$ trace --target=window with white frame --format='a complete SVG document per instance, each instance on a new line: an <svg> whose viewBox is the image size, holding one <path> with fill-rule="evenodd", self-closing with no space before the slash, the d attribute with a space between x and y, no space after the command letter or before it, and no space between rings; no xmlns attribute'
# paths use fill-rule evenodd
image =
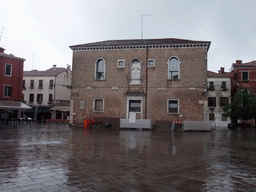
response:
<svg viewBox="0 0 256 192"><path fill-rule="evenodd" d="M153 59L148 59L148 67L155 67L155 60Z"/></svg>
<svg viewBox="0 0 256 192"><path fill-rule="evenodd" d="M242 80L246 81L249 80L249 72L247 71L243 71L242 74Z"/></svg>
<svg viewBox="0 0 256 192"><path fill-rule="evenodd" d="M124 68L125 66L125 60L118 60L117 63L117 67L120 68Z"/></svg>
<svg viewBox="0 0 256 192"><path fill-rule="evenodd" d="M5 76L11 76L12 74L12 65L10 64L6 64L5 67Z"/></svg>
<svg viewBox="0 0 256 192"><path fill-rule="evenodd" d="M168 113L171 114L176 113L174 114L179 113L179 100L175 99L168 99L167 103L168 107Z"/></svg>
<svg viewBox="0 0 256 192"><path fill-rule="evenodd" d="M102 59L98 59L96 63L96 67L95 71L96 69L95 79L98 80L105 80L105 61Z"/></svg>
<svg viewBox="0 0 256 192"><path fill-rule="evenodd" d="M168 66L168 79L172 80L176 80L179 79L179 73L180 63L178 58L176 57L172 57L169 59Z"/></svg>
<svg viewBox="0 0 256 192"><path fill-rule="evenodd" d="M131 73L130 78L130 84L133 85L137 85L141 84L141 63L138 59L134 59L131 63L131 67L130 72Z"/></svg>
<svg viewBox="0 0 256 192"><path fill-rule="evenodd" d="M8 85L5 85L4 88L4 97L11 97L12 95L12 86Z"/></svg>
<svg viewBox="0 0 256 192"><path fill-rule="evenodd" d="M94 112L104 112L104 99L102 98L94 98L93 109Z"/></svg>

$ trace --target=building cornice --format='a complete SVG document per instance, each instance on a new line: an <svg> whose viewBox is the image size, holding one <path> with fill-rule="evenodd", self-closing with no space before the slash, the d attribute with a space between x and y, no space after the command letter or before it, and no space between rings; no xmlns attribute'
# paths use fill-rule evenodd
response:
<svg viewBox="0 0 256 192"><path fill-rule="evenodd" d="M147 49L165 49L190 48L205 48L209 49L210 43L206 43L206 42L204 43L194 43L176 44L160 44L154 45L156 44L148 45L127 45L121 46L123 45L113 46L74 46L70 46L70 48L74 51L90 51L109 50L130 50Z"/></svg>

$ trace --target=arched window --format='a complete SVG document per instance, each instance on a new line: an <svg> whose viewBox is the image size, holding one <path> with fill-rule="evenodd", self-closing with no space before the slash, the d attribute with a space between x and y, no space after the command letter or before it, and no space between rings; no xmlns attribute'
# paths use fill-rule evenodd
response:
<svg viewBox="0 0 256 192"><path fill-rule="evenodd" d="M179 73L180 63L178 58L176 57L172 57L169 59L168 66L168 79L174 80L179 79Z"/></svg>
<svg viewBox="0 0 256 192"><path fill-rule="evenodd" d="M96 72L95 76L96 80L105 80L105 61L103 59L99 59L98 61L97 59L96 66Z"/></svg>
<svg viewBox="0 0 256 192"><path fill-rule="evenodd" d="M130 84L141 84L141 63L138 59L134 59L131 63L130 73L131 71L130 80L131 78Z"/></svg>

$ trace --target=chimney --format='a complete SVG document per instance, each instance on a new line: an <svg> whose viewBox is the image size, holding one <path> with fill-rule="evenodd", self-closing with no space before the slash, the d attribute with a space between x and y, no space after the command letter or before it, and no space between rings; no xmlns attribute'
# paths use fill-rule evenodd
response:
<svg viewBox="0 0 256 192"><path fill-rule="evenodd" d="M55 72L56 68L56 65L57 64L53 65L53 69Z"/></svg>
<svg viewBox="0 0 256 192"><path fill-rule="evenodd" d="M236 60L236 64L242 64L242 60Z"/></svg>
<svg viewBox="0 0 256 192"><path fill-rule="evenodd" d="M222 74L226 73L224 71L224 67L221 67L220 70L221 74Z"/></svg>
<svg viewBox="0 0 256 192"><path fill-rule="evenodd" d="M4 53L4 51L5 49L1 47L0 48L0 53Z"/></svg>

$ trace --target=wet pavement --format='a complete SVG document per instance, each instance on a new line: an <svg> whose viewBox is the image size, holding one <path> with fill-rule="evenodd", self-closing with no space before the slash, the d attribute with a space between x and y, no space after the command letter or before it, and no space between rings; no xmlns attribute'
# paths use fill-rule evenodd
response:
<svg viewBox="0 0 256 192"><path fill-rule="evenodd" d="M94 130L79 128L71 128L67 125L41 124L37 125L16 125L0 128L0 191L154 191L256 191L256 132L252 130L218 130L211 132L188 132L121 130L108 130L102 129Z"/></svg>

